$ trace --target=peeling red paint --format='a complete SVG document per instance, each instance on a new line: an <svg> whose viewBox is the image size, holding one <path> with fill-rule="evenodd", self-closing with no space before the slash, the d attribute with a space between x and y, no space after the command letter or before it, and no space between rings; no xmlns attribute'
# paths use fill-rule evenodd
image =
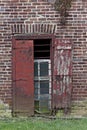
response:
<svg viewBox="0 0 87 130"><path fill-rule="evenodd" d="M72 72L72 62L71 57L72 45L69 40L60 40L56 39L54 46L54 59L53 57L54 61L53 74L53 107L59 108L70 107L71 92L72 86L72 78L71 80Z"/></svg>

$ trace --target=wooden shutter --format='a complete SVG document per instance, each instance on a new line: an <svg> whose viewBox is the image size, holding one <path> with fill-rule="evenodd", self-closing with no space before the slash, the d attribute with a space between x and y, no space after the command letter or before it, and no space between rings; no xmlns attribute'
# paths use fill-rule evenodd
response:
<svg viewBox="0 0 87 130"><path fill-rule="evenodd" d="M72 55L72 45L70 41L68 40L60 40L56 39L54 45L54 50L53 48L54 53L53 60L54 58L53 67L53 108L66 108L68 107L69 109L71 102L71 98L72 82L72 57L71 59Z"/></svg>
<svg viewBox="0 0 87 130"><path fill-rule="evenodd" d="M13 77L12 75L13 79L13 114L18 115L25 115L29 116L34 114L34 70L33 53L33 41L31 40L17 40L13 38Z"/></svg>

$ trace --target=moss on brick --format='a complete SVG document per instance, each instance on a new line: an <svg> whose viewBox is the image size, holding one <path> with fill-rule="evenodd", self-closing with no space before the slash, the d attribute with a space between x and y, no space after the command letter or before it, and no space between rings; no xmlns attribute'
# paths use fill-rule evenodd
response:
<svg viewBox="0 0 87 130"><path fill-rule="evenodd" d="M9 105L4 103L2 103L4 102L0 100L0 117L11 117L11 110L9 109Z"/></svg>
<svg viewBox="0 0 87 130"><path fill-rule="evenodd" d="M87 116L87 99L83 101L74 102L72 105L71 112L72 117L73 116L80 116L84 117Z"/></svg>

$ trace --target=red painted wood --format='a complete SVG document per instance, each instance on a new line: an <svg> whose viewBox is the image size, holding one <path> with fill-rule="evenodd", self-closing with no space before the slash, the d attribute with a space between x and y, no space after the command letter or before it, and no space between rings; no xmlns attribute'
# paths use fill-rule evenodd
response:
<svg viewBox="0 0 87 130"><path fill-rule="evenodd" d="M71 76L72 76L72 52L71 54L72 50L72 45L70 41L68 40L60 40L56 39L55 41L54 48L54 54L53 58L54 60L53 64L54 62L53 69L53 107L60 108L70 107L71 96L72 84Z"/></svg>
<svg viewBox="0 0 87 130"><path fill-rule="evenodd" d="M34 113L34 70L33 53L33 41L31 40L17 40L13 39L13 113L15 113L17 115L33 115Z"/></svg>

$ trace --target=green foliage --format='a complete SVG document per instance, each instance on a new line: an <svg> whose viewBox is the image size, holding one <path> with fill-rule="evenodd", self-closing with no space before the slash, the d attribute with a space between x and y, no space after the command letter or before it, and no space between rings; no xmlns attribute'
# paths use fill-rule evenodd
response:
<svg viewBox="0 0 87 130"><path fill-rule="evenodd" d="M61 23L64 24L65 24L66 18L64 17L68 16L68 12L67 11L71 6L71 4L72 0L56 0L54 6L57 11L59 11L61 18Z"/></svg>
<svg viewBox="0 0 87 130"><path fill-rule="evenodd" d="M58 110L58 112L56 114L57 117L61 118L64 114L63 110Z"/></svg>
<svg viewBox="0 0 87 130"><path fill-rule="evenodd" d="M61 12L62 10L66 9L66 10L70 8L71 6L71 4L72 0L56 0L55 3L55 9Z"/></svg>
<svg viewBox="0 0 87 130"><path fill-rule="evenodd" d="M45 120L45 118L43 119L40 117L36 117L32 118L24 118L18 119L20 118L16 119L15 118L11 119L8 119L0 120L0 130L86 130L87 128L87 119L71 119L73 120L61 119L51 120L46 118Z"/></svg>

